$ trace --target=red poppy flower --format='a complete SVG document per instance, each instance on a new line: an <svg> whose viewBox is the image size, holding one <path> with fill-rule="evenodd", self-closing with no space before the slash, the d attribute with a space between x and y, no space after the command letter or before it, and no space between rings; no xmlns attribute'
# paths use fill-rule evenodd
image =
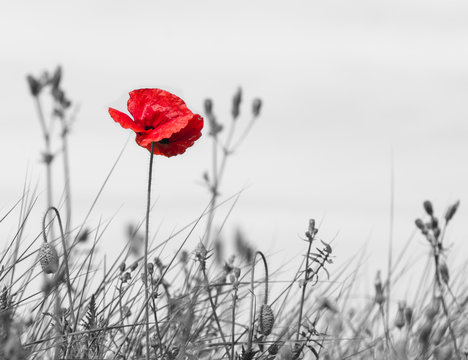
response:
<svg viewBox="0 0 468 360"><path fill-rule="evenodd" d="M203 119L200 115L192 113L187 107L183 100L173 94L160 89L138 89L130 92L127 107L134 120L126 114L109 107L109 113L113 119L124 128L133 130L136 134L136 140L137 144L151 151L151 143L155 143L154 150L154 154L170 157L184 153L188 147L192 146L197 139L201 137L201 130L203 127Z"/></svg>

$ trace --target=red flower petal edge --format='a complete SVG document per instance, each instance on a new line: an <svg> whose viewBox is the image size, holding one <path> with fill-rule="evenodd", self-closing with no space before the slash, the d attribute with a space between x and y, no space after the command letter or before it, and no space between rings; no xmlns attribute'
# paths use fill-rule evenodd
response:
<svg viewBox="0 0 468 360"><path fill-rule="evenodd" d="M200 115L192 113L187 107L183 100L171 93L160 89L138 89L129 93L130 98L127 103L128 110L133 117L133 120L129 115L109 107L109 113L115 122L119 123L123 128L133 130L136 134L136 140L137 144L151 151L151 143L155 143L154 150L154 154L169 157L182 154L201 136L201 131L203 127L203 119Z"/></svg>

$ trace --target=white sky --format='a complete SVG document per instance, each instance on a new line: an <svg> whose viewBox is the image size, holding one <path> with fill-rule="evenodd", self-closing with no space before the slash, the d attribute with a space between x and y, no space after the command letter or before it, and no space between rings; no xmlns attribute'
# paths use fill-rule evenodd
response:
<svg viewBox="0 0 468 360"><path fill-rule="evenodd" d="M213 97L218 118L228 122L230 98L238 85L244 87L244 116L239 122L247 123L251 100L258 95L264 102L263 114L247 141L228 165L223 195L227 196L248 185L230 219L229 228L241 225L252 242L262 249L292 256L303 250L297 235L305 231L310 216L322 221L323 240L334 240L337 258L346 259L369 239L372 254L371 269L383 267L389 230L390 158L393 147L395 163L395 243L401 247L413 229L413 219L421 214L421 201L432 198L439 212L456 199L461 199L460 213L449 236L460 245L467 236L468 196L467 138L468 54L468 4L464 1L294 1L267 1L177 1L169 2L147 1L11 1L0 4L0 100L2 105L0 148L3 169L0 206L5 208L19 198L27 167L36 176L44 176L38 155L42 148L39 126L24 78L29 73L37 74L60 63L64 68L64 85L70 97L82 107L71 137L72 179L76 223L82 219L130 132L115 125L106 112L109 105L125 111L128 91L142 87L161 87L182 96L192 110L201 113L204 97ZM155 197L160 198L154 214L153 229L162 221L164 234L198 216L208 201L208 195L197 183L203 171L210 167L210 139L205 135L184 157L155 159ZM114 243L123 244L123 230L127 221L144 217L147 153L131 140L89 223L96 224L101 216L109 217L122 206L103 242L110 252ZM421 252L425 245L420 239L415 248ZM29 234L37 234L33 226Z"/></svg>

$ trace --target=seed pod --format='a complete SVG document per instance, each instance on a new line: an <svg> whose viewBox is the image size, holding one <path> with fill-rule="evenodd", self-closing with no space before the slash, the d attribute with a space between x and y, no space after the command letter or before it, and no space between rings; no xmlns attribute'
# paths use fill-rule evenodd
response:
<svg viewBox="0 0 468 360"><path fill-rule="evenodd" d="M31 93L34 97L38 96L40 92L42 87L39 81L34 78L33 76L29 75L27 77L27 81L29 85L29 88Z"/></svg>
<svg viewBox="0 0 468 360"><path fill-rule="evenodd" d="M440 276L443 282L447 285L450 279L448 267L445 261L442 260L440 263L439 268Z"/></svg>
<svg viewBox="0 0 468 360"><path fill-rule="evenodd" d="M413 318L413 312L412 308L407 306L404 310L405 321L407 326L410 327L411 327Z"/></svg>
<svg viewBox="0 0 468 360"><path fill-rule="evenodd" d="M62 76L62 69L60 65L56 67L56 69L49 81L54 90L55 89L59 88L60 83Z"/></svg>
<svg viewBox="0 0 468 360"><path fill-rule="evenodd" d="M233 98L232 105L232 115L234 119L237 119L240 113L240 106L242 99L242 92L241 88L239 88Z"/></svg>
<svg viewBox="0 0 468 360"><path fill-rule="evenodd" d="M254 117L258 117L260 113L262 105L262 100L258 98L255 98L252 104L252 112Z"/></svg>
<svg viewBox="0 0 468 360"><path fill-rule="evenodd" d="M204 104L205 113L208 115L210 115L212 114L213 104L212 100L210 99L205 99Z"/></svg>
<svg viewBox="0 0 468 360"><path fill-rule="evenodd" d="M403 327L405 324L405 315L404 317L405 303L403 302L399 302L398 306L398 310L394 320L394 325L399 329L403 328Z"/></svg>
<svg viewBox="0 0 468 360"><path fill-rule="evenodd" d="M452 219L456 212L460 204L460 201L457 201L457 202L450 206L447 210L447 211L445 215L445 219L447 223Z"/></svg>
<svg viewBox="0 0 468 360"><path fill-rule="evenodd" d="M272 333L271 332L273 327L274 321L274 315L272 310L270 306L266 304L261 305L260 314L260 319L259 323L260 329L260 333L266 336L267 336Z"/></svg>
<svg viewBox="0 0 468 360"><path fill-rule="evenodd" d="M423 206L426 212L429 216L433 216L433 206L431 202L432 201L427 200L425 202L424 200Z"/></svg>
<svg viewBox="0 0 468 360"><path fill-rule="evenodd" d="M45 274L53 274L57 272L59 265L59 259L58 254L55 248L50 244L45 242L41 245L40 252L40 260L41 266Z"/></svg>
<svg viewBox="0 0 468 360"><path fill-rule="evenodd" d="M382 305L385 301L385 297L383 291L383 289L380 276L380 271L378 271L376 275L375 284L374 282L375 290L375 301L378 305Z"/></svg>

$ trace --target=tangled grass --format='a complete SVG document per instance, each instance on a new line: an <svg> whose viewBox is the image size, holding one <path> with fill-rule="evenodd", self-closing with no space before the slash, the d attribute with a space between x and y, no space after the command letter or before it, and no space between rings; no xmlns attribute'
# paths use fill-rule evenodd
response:
<svg viewBox="0 0 468 360"><path fill-rule="evenodd" d="M203 176L211 198L206 210L181 230L189 233L174 253L161 255L160 250L179 233L174 234L149 248L147 258L137 254L141 241L140 225L128 228L129 241L112 263L108 265L96 249L105 235L106 223L88 230L86 221L72 228L70 188L66 188L65 222L62 213L53 206L52 168L55 158L51 150L51 134L45 123L40 101L42 90L50 86L56 115L62 124L61 138L65 145L72 121L68 112L71 104L60 87L61 71L59 67L52 76L46 74L38 79L28 77L31 93L36 103L46 150L43 157L47 175L48 193L42 228L36 230L37 237L24 237L24 230L32 210L37 205L37 196L27 193L0 218L0 227L4 219L19 211L20 221L17 231L0 255L0 359L227 359L231 360L266 359L467 359L466 339L468 294L461 284L455 289L450 275L445 233L459 206L458 202L449 207L442 218L437 217L430 201L422 203L428 218L415 220L416 227L427 244L429 264L418 283L417 295L413 301L397 301L389 296L391 289L401 278L399 263L392 264L385 280L378 271L374 285L375 292L358 301L350 301L361 261L358 257L340 267L332 267L333 251L330 243L319 237L319 231L313 218L307 225L304 237L304 257L297 259L296 271L288 281L281 280L279 270L270 273L269 256L251 247L240 233L235 237L236 253L226 259L222 254L223 244L213 234L214 211L224 204L219 197L219 189L227 160L245 138L260 113L261 103L257 98L253 103L252 117L238 141L234 141L235 126L242 100L240 89L234 96L231 125L225 140L220 139L223 128L214 114L212 100L204 102L213 142L213 167ZM187 250L184 246L195 228L206 225L205 234L196 248ZM64 174L69 177L68 156L64 151ZM149 322L145 321L144 311L149 306ZM150 285L145 296L145 281Z"/></svg>

